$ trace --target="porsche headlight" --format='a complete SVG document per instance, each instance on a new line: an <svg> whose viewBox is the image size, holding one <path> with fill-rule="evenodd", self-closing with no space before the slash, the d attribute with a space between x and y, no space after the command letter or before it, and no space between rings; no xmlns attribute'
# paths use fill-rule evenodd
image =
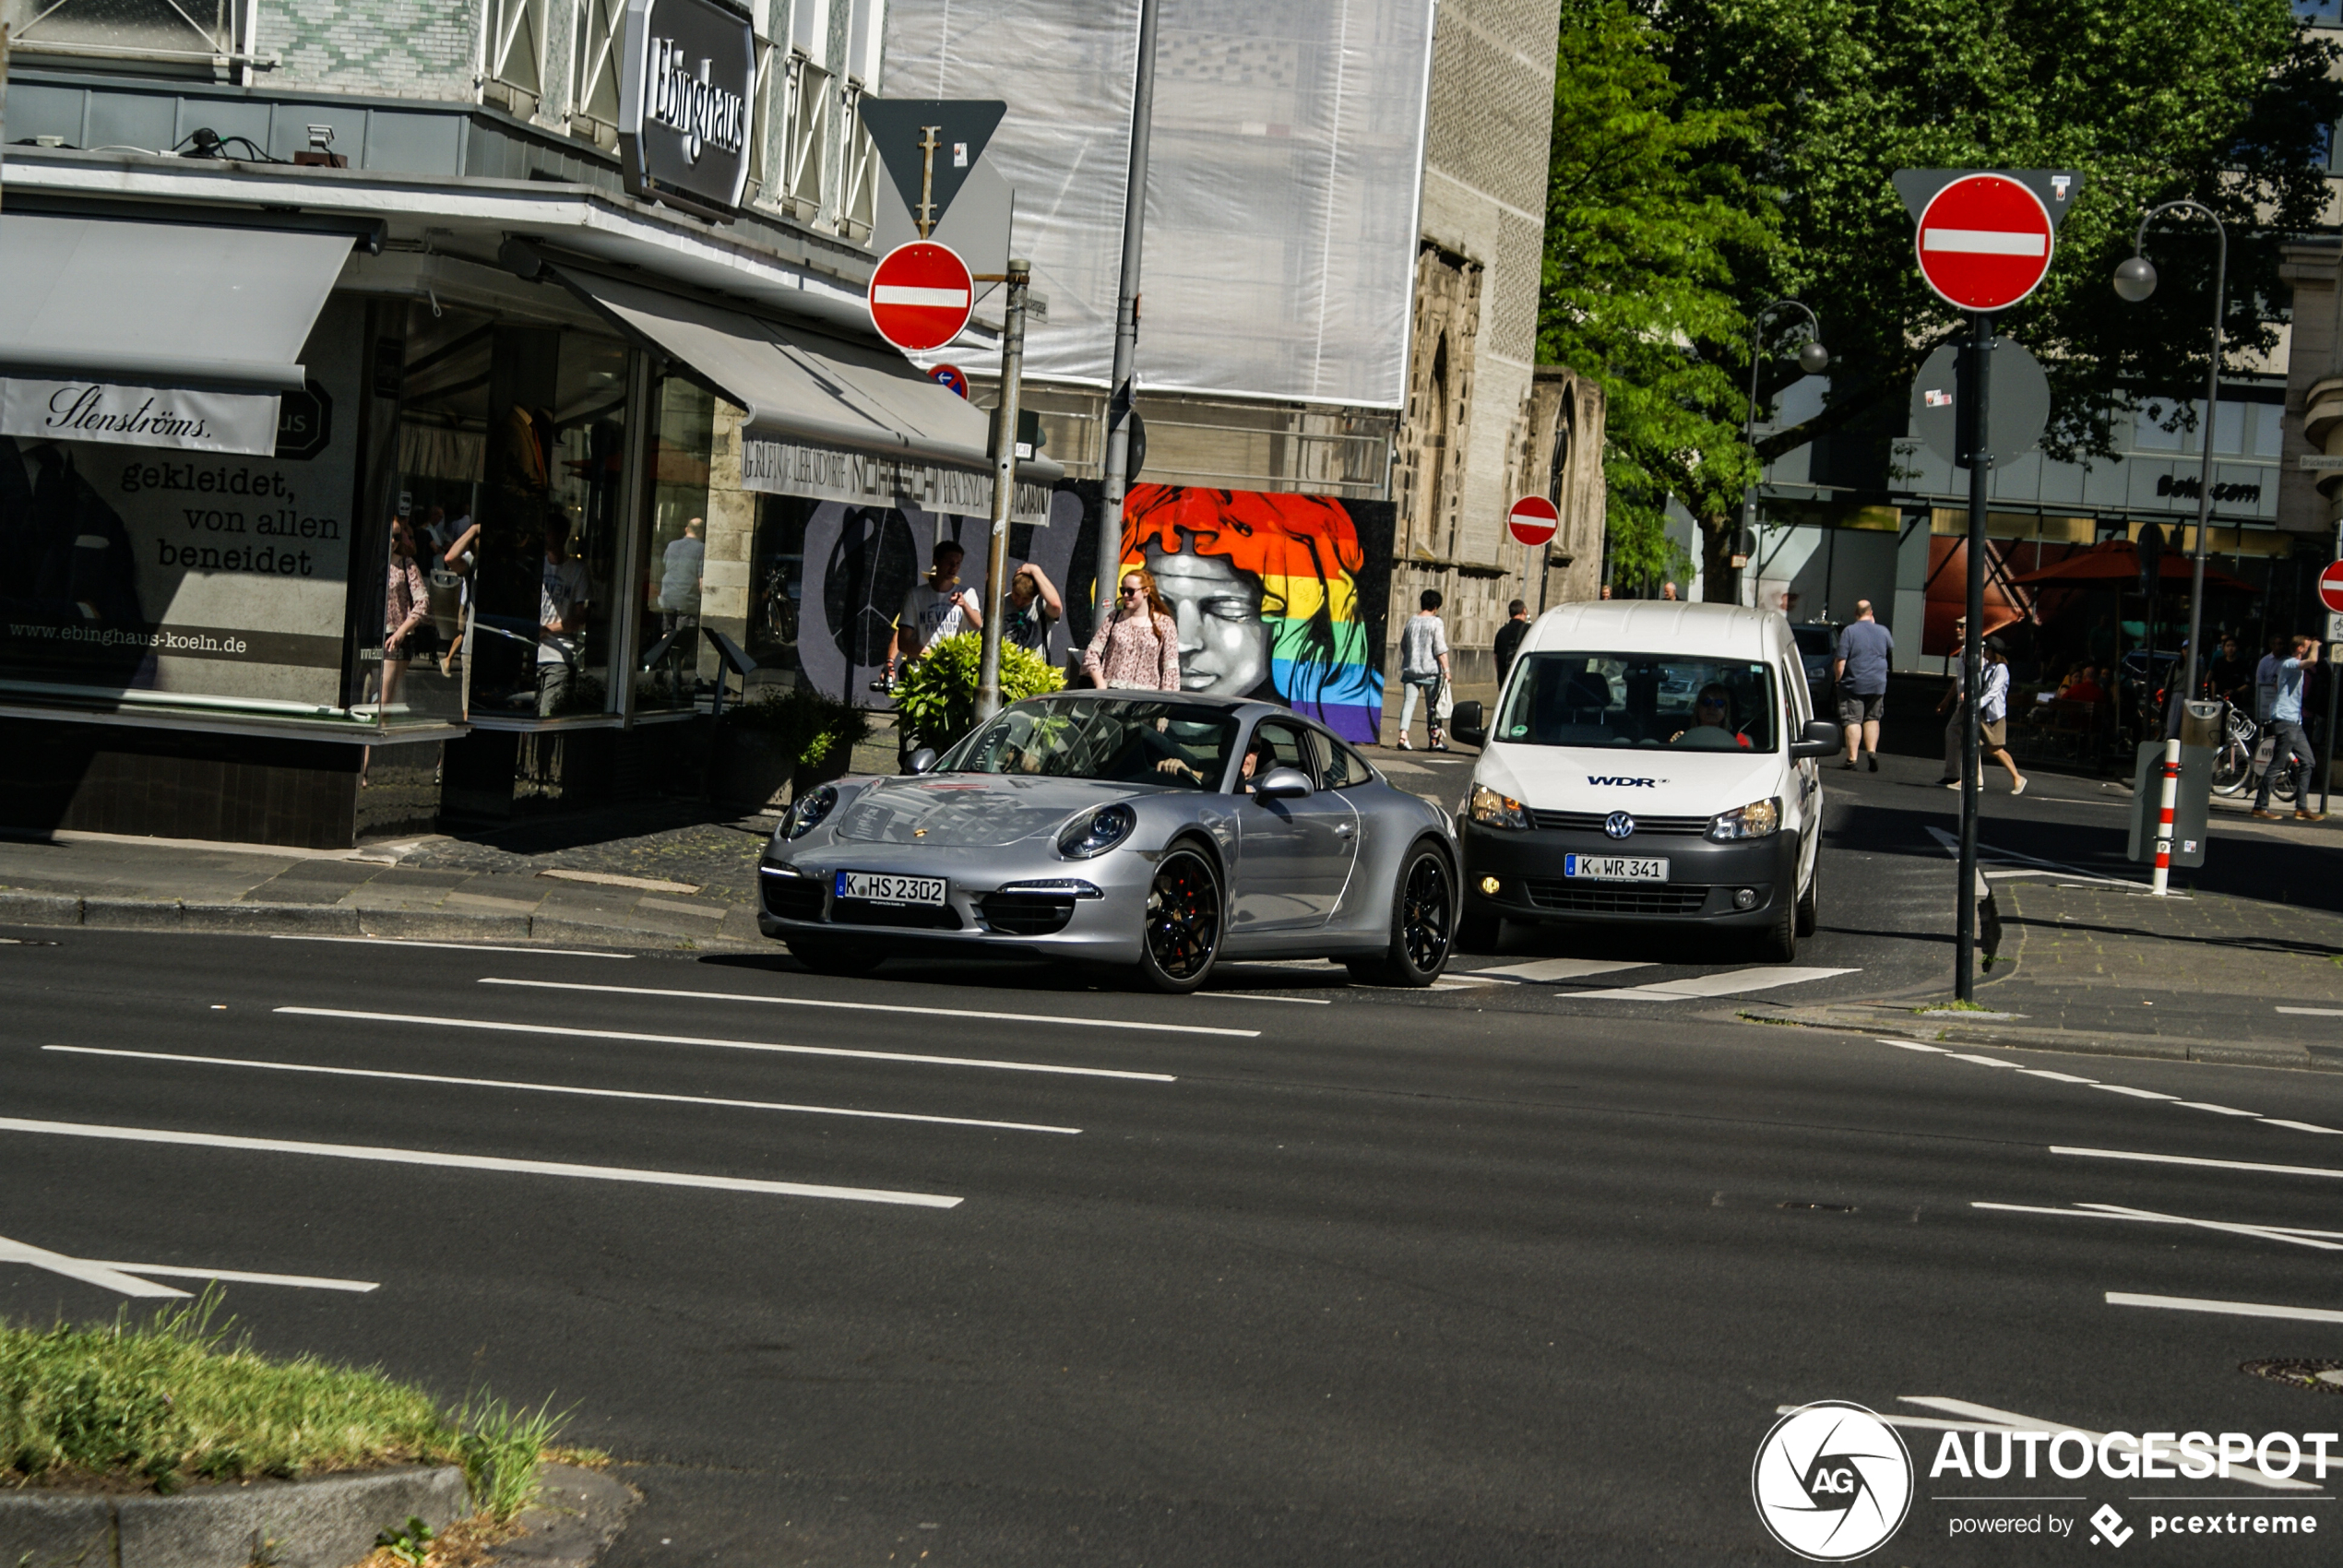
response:
<svg viewBox="0 0 2343 1568"><path fill-rule="evenodd" d="M780 837L787 841L803 837L826 819L838 802L838 792L833 786L824 785L793 803L785 814L780 826Z"/></svg>
<svg viewBox="0 0 2343 1568"><path fill-rule="evenodd" d="M1520 802L1476 783L1471 791L1468 812L1471 820L1481 826L1507 829L1525 829L1530 826L1527 811Z"/></svg>
<svg viewBox="0 0 2343 1568"><path fill-rule="evenodd" d="M1059 852L1067 858L1087 860L1104 853L1126 839L1136 826L1136 813L1128 805L1115 802L1073 819L1061 831L1055 843Z"/></svg>
<svg viewBox="0 0 2343 1568"><path fill-rule="evenodd" d="M1764 837L1776 833L1780 826L1781 804L1778 797L1749 803L1719 814L1713 820L1706 837L1716 841L1731 841Z"/></svg>

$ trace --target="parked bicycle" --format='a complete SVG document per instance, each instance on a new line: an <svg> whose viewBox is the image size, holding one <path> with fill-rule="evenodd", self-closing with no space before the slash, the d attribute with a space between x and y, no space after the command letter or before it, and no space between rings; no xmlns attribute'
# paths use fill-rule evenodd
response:
<svg viewBox="0 0 2343 1568"><path fill-rule="evenodd" d="M2223 740L2215 755L2211 781L2215 794L2234 798L2255 787L2272 765L2278 738L2236 705L2226 704ZM2272 780L2272 796L2289 804L2296 799L2298 779L2290 768Z"/></svg>

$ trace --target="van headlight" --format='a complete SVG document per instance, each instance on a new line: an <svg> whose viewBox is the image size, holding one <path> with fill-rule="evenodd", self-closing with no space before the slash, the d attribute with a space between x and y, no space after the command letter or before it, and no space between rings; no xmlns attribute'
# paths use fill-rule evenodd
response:
<svg viewBox="0 0 2343 1568"><path fill-rule="evenodd" d="M1518 830L1529 827L1528 813L1520 802L1477 783L1472 788L1468 813L1474 823L1492 827Z"/></svg>
<svg viewBox="0 0 2343 1568"><path fill-rule="evenodd" d="M1136 813L1130 805L1117 802L1074 818L1060 831L1056 842L1057 850L1067 858L1087 860L1106 852L1127 838L1136 827Z"/></svg>
<svg viewBox="0 0 2343 1568"><path fill-rule="evenodd" d="M838 792L834 786L826 784L792 803L784 815L780 827L780 837L785 840L794 840L803 837L826 819L838 800Z"/></svg>
<svg viewBox="0 0 2343 1568"><path fill-rule="evenodd" d="M1760 838L1776 833L1780 826L1781 804L1778 796L1753 802L1719 814L1713 820L1706 837L1719 842Z"/></svg>

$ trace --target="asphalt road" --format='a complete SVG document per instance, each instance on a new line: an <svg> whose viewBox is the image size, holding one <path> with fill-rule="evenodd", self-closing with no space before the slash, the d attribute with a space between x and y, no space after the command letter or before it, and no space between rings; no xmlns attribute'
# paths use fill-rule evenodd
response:
<svg viewBox="0 0 2343 1568"><path fill-rule="evenodd" d="M2321 1075L2096 1057L1956 1054L1728 1019L1715 997L1589 997L1602 980L1734 974L1738 957L1628 944L1616 974L1569 982L1490 977L1425 995L1339 990L1325 969L1255 966L1186 1000L1084 989L1044 968L815 978L784 957L653 957L217 936L19 931L0 950L0 1173L8 1240L54 1255L0 1263L0 1309L18 1321L111 1316L130 1282L193 1289L213 1270L303 1278L230 1283L229 1304L263 1347L378 1363L454 1397L473 1386L577 1407L572 1438L612 1450L647 1496L613 1563L1692 1563L1793 1561L1765 1537L1750 1498L1751 1462L1780 1408L1844 1398L1908 1422L1919 1497L1879 1562L2036 1562L2084 1553L2100 1503L2127 1516L2125 1562L2331 1562L2340 1475L2305 1492L2230 1482L1929 1479L1944 1421L2070 1424L2097 1432L2334 1431L2343 1401L2240 1373L2249 1359L2343 1357L2333 1241L2343 1163L2343 1084ZM1944 956L1949 862L1891 790L1921 790L1886 774L1843 795L1817 966L1870 984L1921 983ZM2280 1510L2319 1521L2313 1538L2150 1538L2150 1515ZM1956 1518L2064 1518L2069 1536L1955 1537ZM2111 1302L2109 1293L2319 1312L2326 1321ZM1578 952L1529 942L1480 967L1533 964Z"/></svg>

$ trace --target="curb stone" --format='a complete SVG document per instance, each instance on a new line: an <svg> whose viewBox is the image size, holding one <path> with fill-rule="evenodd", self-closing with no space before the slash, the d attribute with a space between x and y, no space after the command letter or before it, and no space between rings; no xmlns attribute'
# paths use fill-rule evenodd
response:
<svg viewBox="0 0 2343 1568"><path fill-rule="evenodd" d="M137 1495L44 1494L33 1490L0 1492L0 1561L15 1568L243 1568L258 1560L285 1568L346 1568L370 1552L379 1533L418 1515L436 1530L470 1513L468 1490L459 1467L440 1467L201 1490L170 1496Z"/></svg>
<svg viewBox="0 0 2343 1568"><path fill-rule="evenodd" d="M178 900L107 897L0 891L0 924L37 927L76 926L95 930L156 930L198 932L318 934L483 943L545 942L654 949L761 951L764 944L708 932L685 932L642 926L596 924L558 916L512 913L467 914L442 910L359 909L346 907L290 904L189 903Z"/></svg>
<svg viewBox="0 0 2343 1568"><path fill-rule="evenodd" d="M549 1464L542 1467L541 1500L519 1515L524 1533L494 1548L494 1558L499 1568L588 1568L608 1550L641 1497L632 1487L603 1472L569 1465Z"/></svg>
<svg viewBox="0 0 2343 1568"><path fill-rule="evenodd" d="M1983 1046L2306 1070L2343 1070L2343 1046L2296 1045L2166 1036L2023 1028L1994 1023L1950 1024L1940 1018L1923 1018L1901 1010L1873 1009L1868 1016L1836 1007L1777 1008L1744 1006L1732 1015L1744 1021L1800 1026L1865 1034L1893 1033L1933 1043Z"/></svg>

